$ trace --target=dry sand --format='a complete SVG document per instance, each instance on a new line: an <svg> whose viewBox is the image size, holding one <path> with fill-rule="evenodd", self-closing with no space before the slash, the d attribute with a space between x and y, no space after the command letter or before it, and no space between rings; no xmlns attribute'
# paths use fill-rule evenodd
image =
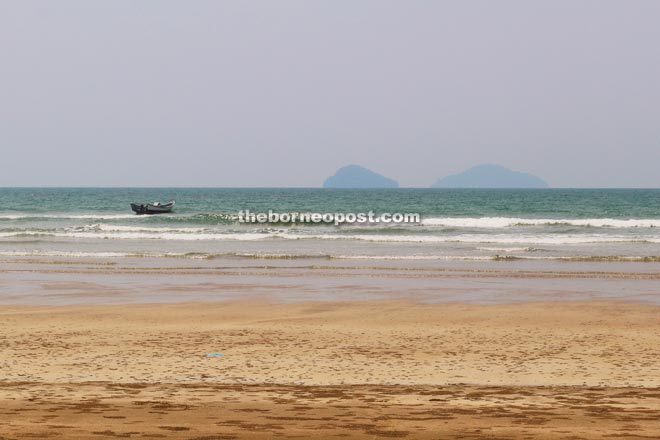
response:
<svg viewBox="0 0 660 440"><path fill-rule="evenodd" d="M602 302L564 302L505 305L423 304L408 302L370 301L275 304L248 302L155 305L39 307L3 306L0 310L0 439L39 438L85 439L130 438L232 439L237 438L446 438L533 439L660 438L660 306ZM224 356L208 358L205 354L219 352Z"/></svg>

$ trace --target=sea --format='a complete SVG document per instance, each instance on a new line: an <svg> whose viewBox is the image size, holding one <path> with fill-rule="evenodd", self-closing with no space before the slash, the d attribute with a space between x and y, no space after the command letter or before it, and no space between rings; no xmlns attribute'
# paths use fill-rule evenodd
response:
<svg viewBox="0 0 660 440"><path fill-rule="evenodd" d="M660 189L320 189L118 188L0 188L0 257L137 258L206 259L225 258L248 259L295 259L299 258L385 260L470 260L481 261L538 260L620 262L660 262ZM238 213L246 210L251 212L304 213L415 213L420 215L419 223L361 224L278 223L248 224L239 222ZM150 216L133 214L129 204L176 200L174 213Z"/></svg>

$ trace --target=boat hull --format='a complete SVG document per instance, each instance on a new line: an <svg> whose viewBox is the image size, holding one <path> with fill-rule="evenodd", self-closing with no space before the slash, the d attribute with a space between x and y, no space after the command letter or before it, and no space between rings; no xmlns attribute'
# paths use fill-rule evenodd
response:
<svg viewBox="0 0 660 440"><path fill-rule="evenodd" d="M164 205L142 204L132 203L131 208L136 214L141 215L149 215L158 214L171 213L174 206L174 201Z"/></svg>

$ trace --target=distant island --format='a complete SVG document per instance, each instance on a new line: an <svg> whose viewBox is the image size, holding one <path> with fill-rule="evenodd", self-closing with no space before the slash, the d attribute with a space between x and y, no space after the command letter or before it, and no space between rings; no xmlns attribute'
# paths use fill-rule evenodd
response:
<svg viewBox="0 0 660 440"><path fill-rule="evenodd" d="M463 172L442 178L435 182L432 186L434 188L547 188L548 184L540 178L528 173L513 171L500 165L486 164L473 167Z"/></svg>
<svg viewBox="0 0 660 440"><path fill-rule="evenodd" d="M323 188L396 188L400 187L397 181L386 177L358 165L347 165L337 170L335 174L324 181Z"/></svg>

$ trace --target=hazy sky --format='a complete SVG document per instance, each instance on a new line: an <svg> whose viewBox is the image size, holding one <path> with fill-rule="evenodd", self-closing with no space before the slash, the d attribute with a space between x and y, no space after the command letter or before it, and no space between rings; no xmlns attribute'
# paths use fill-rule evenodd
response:
<svg viewBox="0 0 660 440"><path fill-rule="evenodd" d="M480 163L497 163L541 176L553 186L660 187L660 0L587 1L351 0L178 1L0 0L0 186L318 186L340 166L355 162L398 180L402 186L428 186L438 178Z"/></svg>

